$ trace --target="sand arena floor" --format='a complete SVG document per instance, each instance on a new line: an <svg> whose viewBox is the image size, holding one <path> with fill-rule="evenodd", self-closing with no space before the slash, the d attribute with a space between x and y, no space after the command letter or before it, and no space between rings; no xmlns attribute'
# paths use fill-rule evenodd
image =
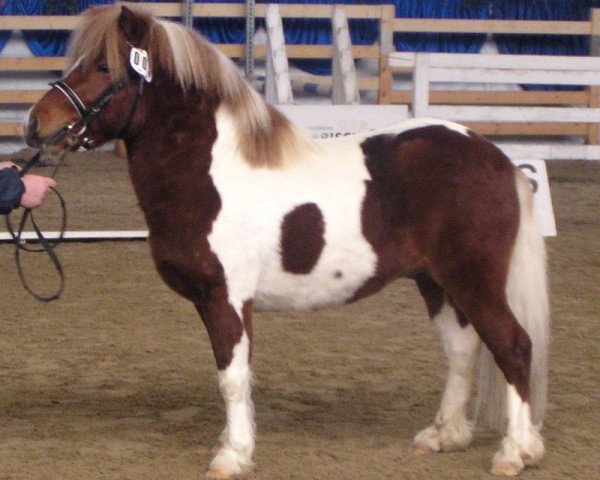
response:
<svg viewBox="0 0 600 480"><path fill-rule="evenodd" d="M208 339L193 306L167 289L154 271L145 241L91 243L65 243L57 249L67 274L67 288L61 300L48 304L37 303L21 289L16 275L11 245L0 243L0 270L3 276L0 324L0 480L202 479L214 444L223 425L223 408L216 382L216 370ZM345 308L306 313L259 314L255 316L255 399L258 429L255 470L248 479L352 480L357 479L470 479L493 478L485 474L500 438L489 433L479 433L468 451L414 458L406 453L413 435L431 421L438 406L446 372L441 347L412 281L398 281L377 295ZM523 472L521 479L599 479L600 423L600 163L548 163L559 236L548 241L553 320L549 409L544 432L548 452L541 467ZM68 201L71 230L145 229L128 181L125 162L107 153L70 155L58 175L60 190ZM41 270L30 279L37 286L53 280L42 258L34 258L24 266ZM55 206L49 205L39 215L52 228Z"/></svg>

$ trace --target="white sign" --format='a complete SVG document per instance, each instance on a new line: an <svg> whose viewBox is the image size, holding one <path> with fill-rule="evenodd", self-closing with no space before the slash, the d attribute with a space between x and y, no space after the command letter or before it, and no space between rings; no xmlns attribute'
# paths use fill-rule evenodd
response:
<svg viewBox="0 0 600 480"><path fill-rule="evenodd" d="M541 231L544 236L556 236L557 233L548 179L545 161L541 160L513 160L513 163L521 169L529 179L534 192L534 211L538 221Z"/></svg>
<svg viewBox="0 0 600 480"><path fill-rule="evenodd" d="M151 82L152 76L150 68L150 64L147 51L133 47L131 47L130 54L130 64L133 69L139 74L149 83Z"/></svg>
<svg viewBox="0 0 600 480"><path fill-rule="evenodd" d="M276 106L293 122L309 131L313 138L318 139L334 138L391 126L409 118L408 107L404 105L391 105L387 106L375 105L280 105Z"/></svg>

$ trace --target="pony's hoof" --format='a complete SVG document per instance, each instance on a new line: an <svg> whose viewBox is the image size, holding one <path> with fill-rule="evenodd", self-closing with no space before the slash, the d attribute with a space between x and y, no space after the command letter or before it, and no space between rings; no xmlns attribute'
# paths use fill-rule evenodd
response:
<svg viewBox="0 0 600 480"><path fill-rule="evenodd" d="M228 480L236 478L235 474L223 468L218 467L210 468L206 474L206 478L212 480Z"/></svg>
<svg viewBox="0 0 600 480"><path fill-rule="evenodd" d="M505 462L497 462L493 464L491 468L490 473L497 476L506 476L511 477L516 476L523 470L520 466L513 463L504 461Z"/></svg>
<svg viewBox="0 0 600 480"><path fill-rule="evenodd" d="M413 443L409 448L409 454L413 456L423 456L432 454L438 452L432 448L422 444Z"/></svg>

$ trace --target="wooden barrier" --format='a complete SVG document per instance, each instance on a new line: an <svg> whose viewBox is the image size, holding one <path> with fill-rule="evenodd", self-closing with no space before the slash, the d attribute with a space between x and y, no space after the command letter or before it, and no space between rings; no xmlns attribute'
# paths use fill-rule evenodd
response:
<svg viewBox="0 0 600 480"><path fill-rule="evenodd" d="M432 85L436 82L466 84L516 84L520 83L531 84L548 83L558 85L576 85L596 88L600 86L600 57L497 55L448 54L441 53L390 53L389 62L391 67L409 68L414 71L413 78L412 115L441 118L465 123L475 130L486 133L494 132L498 125L511 124L520 126L535 123L552 125L560 135L565 135L562 124L575 124L585 126L584 132L593 128L597 134L600 127L600 108L583 105L541 106L455 105L433 105L430 100ZM554 158L587 158L591 151L576 145L555 145L552 154ZM521 158L528 157L528 145L510 145L514 156Z"/></svg>
<svg viewBox="0 0 600 480"><path fill-rule="evenodd" d="M265 95L267 100L273 104L293 104L292 82L290 74L287 52L287 47L284 40L283 24L278 4L268 4L265 21L267 33ZM360 97L349 29L348 20L343 6L335 5L332 11L333 48L332 59L332 103L343 105L356 105L360 103Z"/></svg>
<svg viewBox="0 0 600 480"><path fill-rule="evenodd" d="M77 26L77 16L0 16L0 30L71 30ZM0 57L0 72L39 72L62 71L67 63L65 57L20 57L16 58ZM322 18L333 19L337 6L331 5L280 4L278 8L279 14L282 18ZM245 18L245 4L215 3L206 4L196 3L193 7L193 16L205 18ZM355 5L343 5L343 14L348 19L370 19L382 23L382 18L386 17L388 26L393 18L393 6ZM334 45L287 45L285 48L288 59L331 59L334 55ZM12 90L0 91L0 105L6 104L25 105L33 103L43 95L44 90ZM148 3L143 6L156 15L163 17L182 17L184 12L182 3ZM382 56L383 51L380 45L366 45L364 46L349 46L349 52L352 59L369 59L377 62ZM1 121L0 126L0 137L13 136L21 136L22 128L21 122L9 121ZM356 77L357 89L378 91L379 80L378 75ZM245 46L240 44L218 44L219 48L230 58L243 58L245 54ZM313 75L296 75L293 80L299 82L309 82L332 85L332 78ZM256 4L255 9L255 18L266 18L268 5L264 4ZM267 59L267 45L256 45L254 50L257 59Z"/></svg>
<svg viewBox="0 0 600 480"><path fill-rule="evenodd" d="M600 37L600 9L591 9L590 21L537 21L515 20L465 20L396 18L392 20L392 32L463 33L505 34L582 35L588 36L592 39ZM578 105L592 108L599 106L600 88L591 86L583 91L538 91L464 90L460 91L439 89L430 92L429 104L456 105L495 105L499 106L518 105L526 106L553 105ZM504 122L488 123L480 126L479 130L483 135L504 136L549 136L566 135L583 136L588 144L598 145L599 141L598 129L594 125L577 122L553 123L532 121L527 123ZM383 58L380 63L380 85L379 100L381 104L411 104L413 95L411 90L394 90L394 72L411 73L411 67L395 65L391 67L387 58ZM542 78L539 84L553 84L548 78Z"/></svg>
<svg viewBox="0 0 600 480"><path fill-rule="evenodd" d="M285 45L285 55L290 59L334 59L334 71L339 73L338 78L345 77L347 81L335 82L329 77L302 74L289 78L293 82L306 82L333 86L337 103L357 102L357 91L377 91L380 104L412 104L412 90L394 90L394 71L410 72L412 67L390 66L388 54L393 53L393 33L398 32L410 32L573 35L600 36L600 9L592 9L591 21L536 21L420 19L394 18L394 5L344 5L340 8L332 5L279 4L277 8L280 18L332 18L334 25L343 17L347 19L370 19L379 23L380 44L367 46L349 45L343 34L343 28L335 27L334 45ZM430 92L429 103L444 105L515 105L544 106L576 105L592 108L600 106L600 88L591 87L584 91L568 92L487 91L451 91L437 90ZM571 135L584 136L588 144L598 145L600 135L595 125L583 122L533 122L488 122L479 130L485 135ZM72 30L77 24L77 16L0 16L0 30ZM60 57L30 57L14 58L0 57L0 72L43 72L61 71L65 65L65 59ZM245 5L224 3L206 4L198 3L193 5L193 16L207 18L245 18ZM45 90L0 90L0 104L30 105L41 96ZM169 17L182 17L183 3L149 3L144 6L158 16ZM369 60L377 66L377 74L367 74L347 68L352 60ZM0 136L20 136L22 129L20 122L0 121ZM219 44L219 48L230 58L244 58L245 46L238 44ZM255 58L266 60L268 70L276 64L269 65L269 45L255 45ZM268 4L256 4L255 18L267 18ZM290 103L293 99L291 92L282 103ZM354 82L355 88L349 87Z"/></svg>

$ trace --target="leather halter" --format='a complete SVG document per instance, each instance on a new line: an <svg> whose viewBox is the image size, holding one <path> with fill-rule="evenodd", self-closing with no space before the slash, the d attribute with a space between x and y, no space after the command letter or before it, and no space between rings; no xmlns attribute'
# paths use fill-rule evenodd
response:
<svg viewBox="0 0 600 480"><path fill-rule="evenodd" d="M53 88L55 88L67 98L76 111L79 117L78 120L66 126L51 136L45 139L44 144L51 145L57 142L65 136L67 137L67 142L70 146L75 145L81 138L83 141L82 146L86 149L94 148L94 141L87 137L82 137L86 132L93 117L99 113L110 101L115 95L127 86L130 81L137 75L139 79L139 86L136 97L125 123L117 135L117 138L122 138L128 129L137 107L138 102L143 92L143 86L145 82L144 77L135 72L130 72L130 74L118 80L110 85L87 107L74 90L62 79L48 84ZM74 129L77 124L81 124L81 128L77 131Z"/></svg>

